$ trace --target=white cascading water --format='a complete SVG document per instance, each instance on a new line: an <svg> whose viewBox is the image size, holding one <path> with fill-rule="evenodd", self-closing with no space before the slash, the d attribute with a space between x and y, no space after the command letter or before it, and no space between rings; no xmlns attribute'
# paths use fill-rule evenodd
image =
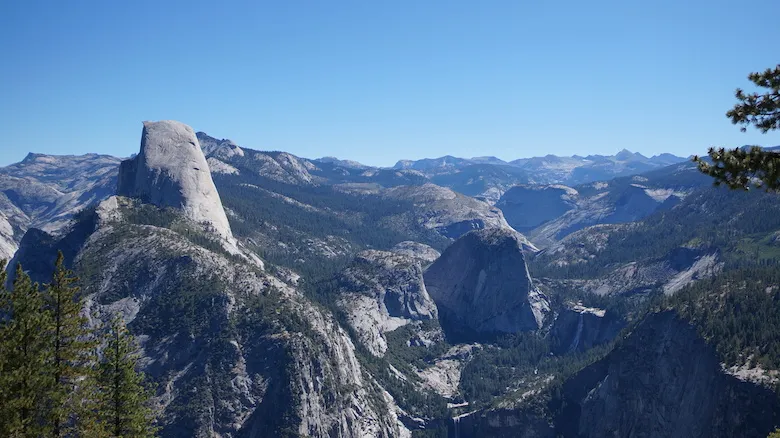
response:
<svg viewBox="0 0 780 438"><path fill-rule="evenodd" d="M583 314L579 312L579 317L578 324L576 332L574 339L570 345L569 352L575 352L578 347L580 340L583 328Z"/></svg>

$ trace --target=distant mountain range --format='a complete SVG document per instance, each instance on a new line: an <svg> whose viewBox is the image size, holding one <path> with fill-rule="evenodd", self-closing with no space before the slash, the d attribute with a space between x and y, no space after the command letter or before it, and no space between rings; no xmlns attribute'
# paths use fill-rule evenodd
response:
<svg viewBox="0 0 780 438"><path fill-rule="evenodd" d="M685 161L685 158L666 153L650 157L624 149L615 155L608 156L602 155L575 156L563 157L549 154L542 157L523 158L507 162L495 157L477 157L468 159L449 156L431 159L411 160L402 160L395 163L394 169L411 169L420 171L428 175L436 175L465 169L477 165L507 166L520 169L526 172L529 182L537 184L550 184L554 183L577 184L634 174Z"/></svg>
<svg viewBox="0 0 780 438"><path fill-rule="evenodd" d="M145 122L140 151L131 161L103 155L59 156L32 154L19 163L0 168L0 259L8 258L11 273L19 263L35 282L46 283L57 249L80 278L86 313L97 323L120 315L141 344L139 365L156 388L155 401L161 438L279 436L411 438L425 436L490 437L523 436L548 437L650 436L765 437L780 424L780 197L759 191L744 192L718 187L689 160L666 154L650 158L624 150L614 156L542 157L505 162L493 157L431 159L401 162L396 168L377 168L331 157L313 160L278 151L257 151L202 133L176 121ZM571 184L602 175L604 180Z"/></svg>
<svg viewBox="0 0 780 438"><path fill-rule="evenodd" d="M508 162L492 156L462 158L449 155L437 158L429 158L417 160L400 160L390 169L380 169L415 173L438 185L447 187L467 195L483 199L490 203L495 203L507 189L519 184L562 184L570 186L637 174L688 161L690 159L666 153L649 157L624 149L614 155L563 156L549 155L541 157L523 158ZM364 170L377 169L349 160L340 160L331 156L312 160L317 163L333 165L338 167Z"/></svg>

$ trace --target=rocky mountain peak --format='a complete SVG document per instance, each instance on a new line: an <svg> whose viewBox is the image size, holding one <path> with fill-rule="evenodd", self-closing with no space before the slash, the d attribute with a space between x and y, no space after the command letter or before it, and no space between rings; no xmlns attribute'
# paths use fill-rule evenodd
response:
<svg viewBox="0 0 780 438"><path fill-rule="evenodd" d="M203 132L197 132L196 135L203 153L208 157L213 156L222 159L229 159L235 156L243 157L245 154L244 150L242 149L231 140L227 139L222 139L220 140L210 136Z"/></svg>
<svg viewBox="0 0 780 438"><path fill-rule="evenodd" d="M525 330L535 330L541 327L550 308L548 300L534 285L527 268L523 248L523 235L507 228L494 228L469 232L452 244L426 272L424 277L427 290L438 306L441 318L451 327L477 333L512 333Z"/></svg>
<svg viewBox="0 0 780 438"><path fill-rule="evenodd" d="M619 152L615 155L615 159L619 161L638 160L643 160L647 158L640 153L636 152L632 152L624 148Z"/></svg>
<svg viewBox="0 0 780 438"><path fill-rule="evenodd" d="M144 122L140 153L133 158L122 162L120 166L117 194L138 199L162 207L170 207L181 209L184 215L195 222L207 225L214 232L229 241L234 242L229 223L216 188L211 177L209 167L194 131L188 126L180 122L167 120L156 122Z"/></svg>

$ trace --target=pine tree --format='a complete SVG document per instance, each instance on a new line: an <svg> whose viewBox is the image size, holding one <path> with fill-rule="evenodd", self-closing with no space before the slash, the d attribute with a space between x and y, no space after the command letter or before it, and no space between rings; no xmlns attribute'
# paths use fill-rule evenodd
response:
<svg viewBox="0 0 780 438"><path fill-rule="evenodd" d="M10 293L5 287L7 279L6 264L6 260L0 260L0 436L6 435L7 429L6 423L10 417L10 411L7 406L5 401L10 399L10 392L6 385L6 379L4 378L10 370L7 361L9 357L8 353L11 348L9 336L9 327L11 311L12 310Z"/></svg>
<svg viewBox="0 0 780 438"><path fill-rule="evenodd" d="M50 314L44 311L44 301L37 284L32 283L30 278L18 263L12 291L2 293L1 312L4 318L0 327L1 350L0 355L0 386L2 390L0 402L0 437L37 437L49 434L44 409L47 391L50 387L51 379L47 366L51 363L49 355L51 351L48 337L41 330L50 326Z"/></svg>
<svg viewBox="0 0 780 438"><path fill-rule="evenodd" d="M103 352L103 358L99 366L98 379L99 398L98 407L100 418L100 425L112 436L126 438L139 438L155 436L154 417L149 401L151 393L144 385L144 375L136 371L138 356L134 338L128 331L121 318L117 316L113 320L107 334L107 343Z"/></svg>
<svg viewBox="0 0 780 438"><path fill-rule="evenodd" d="M81 398L87 397L90 389L90 354L94 347L92 334L86 317L82 314L83 302L78 296L79 287L74 286L78 279L73 272L65 268L63 254L59 251L51 281L46 286L46 307L51 316L51 326L49 336L51 343L51 387L48 393L50 406L47 415L47 423L52 427L52 437L66 436L67 428L74 425L73 420L79 414L78 408L83 405Z"/></svg>
<svg viewBox="0 0 780 438"><path fill-rule="evenodd" d="M724 184L730 188L747 190L752 187L774 191L780 190L780 153L755 147L730 150L723 148L710 148L708 152L709 160L702 159L697 156L693 159L698 165L700 171L713 177L716 185ZM750 124L764 133L780 129L780 64L763 72L751 73L747 78L757 87L767 89L764 93L746 93L741 89L736 89L735 96L739 102L725 114L735 124L741 124L743 133Z"/></svg>

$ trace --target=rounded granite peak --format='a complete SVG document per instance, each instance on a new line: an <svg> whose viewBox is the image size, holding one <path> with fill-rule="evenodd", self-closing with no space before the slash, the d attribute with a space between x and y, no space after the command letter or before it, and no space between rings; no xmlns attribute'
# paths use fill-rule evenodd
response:
<svg viewBox="0 0 780 438"><path fill-rule="evenodd" d="M534 285L528 270L524 253L524 236L510 228L489 228L469 232L451 244L425 272L424 279L427 290L438 306L439 312L446 324L457 331L483 333L513 333L541 328L550 309L549 300Z"/></svg>
<svg viewBox="0 0 780 438"><path fill-rule="evenodd" d="M144 120L140 151L138 155L131 159L123 161L120 166L117 191L119 195L135 198L162 207L173 207L181 210L184 215L195 222L203 224L209 229L234 244L234 241L229 223L213 180L206 160L193 129L184 123L171 120L154 122Z"/></svg>
<svg viewBox="0 0 780 438"><path fill-rule="evenodd" d="M538 252L538 248L529 241L524 235L509 227L498 227L494 228L488 228L471 231L460 238L475 241L482 245L494 247L515 247L523 251Z"/></svg>

